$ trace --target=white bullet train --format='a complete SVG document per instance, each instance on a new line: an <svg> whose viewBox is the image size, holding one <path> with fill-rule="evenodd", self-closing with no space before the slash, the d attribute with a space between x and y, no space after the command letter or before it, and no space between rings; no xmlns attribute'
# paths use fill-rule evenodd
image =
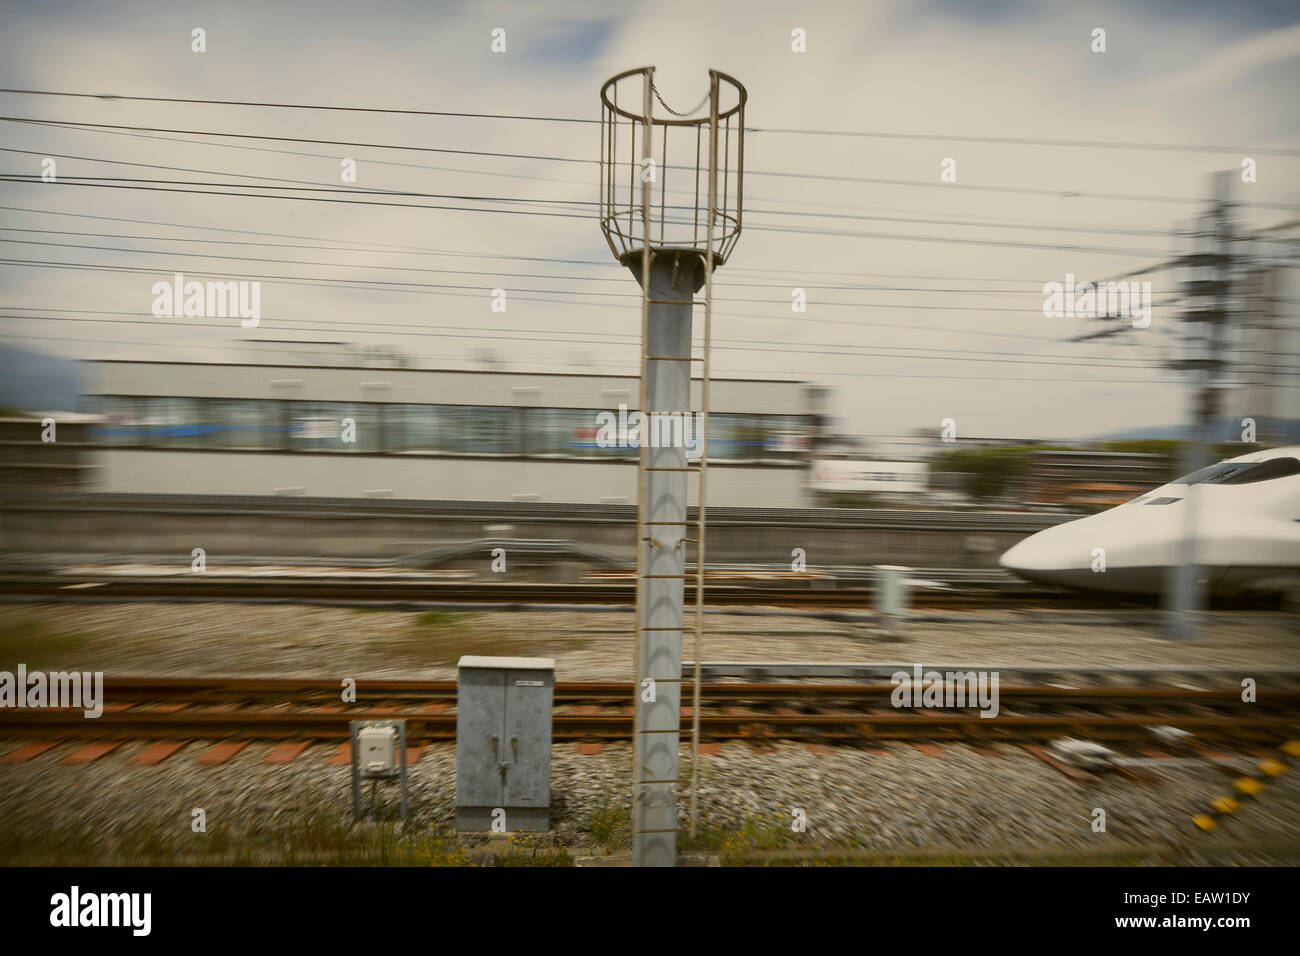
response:
<svg viewBox="0 0 1300 956"><path fill-rule="evenodd" d="M1027 580L1084 589L1150 595L1163 592L1168 568L1179 561L1187 526L1189 502L1195 510L1195 562L1205 569L1209 593L1221 595L1300 591L1300 445L1250 453L1211 465L1107 511L1058 525L1027 537L1002 555L1000 565Z"/></svg>

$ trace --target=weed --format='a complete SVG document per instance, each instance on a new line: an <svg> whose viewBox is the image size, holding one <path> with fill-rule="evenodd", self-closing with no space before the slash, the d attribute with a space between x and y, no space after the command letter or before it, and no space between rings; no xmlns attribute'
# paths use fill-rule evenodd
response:
<svg viewBox="0 0 1300 956"><path fill-rule="evenodd" d="M604 846L616 841L624 842L629 834L630 808L626 806L611 806L605 801L592 812L590 831L594 843Z"/></svg>

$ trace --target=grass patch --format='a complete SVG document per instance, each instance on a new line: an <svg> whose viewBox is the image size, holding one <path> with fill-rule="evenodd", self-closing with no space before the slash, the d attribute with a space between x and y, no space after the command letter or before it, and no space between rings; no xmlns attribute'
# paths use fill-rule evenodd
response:
<svg viewBox="0 0 1300 956"><path fill-rule="evenodd" d="M352 824L350 818L319 811L309 811L302 815L235 833L220 822L210 822L206 833L191 832L187 817L164 826L136 822L104 833L86 827L62 829L24 829L0 823L0 857L8 865L168 865L296 866L464 866L470 861L469 853L459 845L455 832L447 827L405 829L393 822ZM540 852L521 845L509 865L565 865L568 854Z"/></svg>
<svg viewBox="0 0 1300 956"><path fill-rule="evenodd" d="M421 627L430 628L441 628L455 625L472 616L465 613L460 613L437 611L428 611L419 614L416 619L416 623Z"/></svg>
<svg viewBox="0 0 1300 956"><path fill-rule="evenodd" d="M366 651L390 660L427 666L442 664L454 665L461 654L468 653L473 641L469 635L476 617L474 614L430 611L412 615L403 615L405 623L396 627L381 627L368 635L364 645Z"/></svg>
<svg viewBox="0 0 1300 956"><path fill-rule="evenodd" d="M511 867L530 866L572 866L574 861L565 848L552 845L544 835L518 834L509 838L507 850L499 856L499 865Z"/></svg>
<svg viewBox="0 0 1300 956"><path fill-rule="evenodd" d="M602 846L613 844L626 844L630 838L630 808L626 806L612 806L607 803L603 803L593 811L590 827L590 831L593 842Z"/></svg>
<svg viewBox="0 0 1300 956"><path fill-rule="evenodd" d="M366 651L389 658L417 663L427 666L455 666L462 656L468 654L483 656L551 656L570 647L571 639L563 635L540 637L534 631L504 631L499 618L486 620L478 613L437 611L432 610L408 616L405 625L369 635L365 645Z"/></svg>
<svg viewBox="0 0 1300 956"><path fill-rule="evenodd" d="M1028 849L1020 852L996 849L942 850L924 849L864 850L843 846L829 846L797 852L774 850L741 850L722 854L721 863L725 866L788 867L964 867L991 866L1130 866L1173 865L1182 862L1175 851L1167 848L1118 848L1102 853L1064 848L1051 851Z"/></svg>
<svg viewBox="0 0 1300 956"><path fill-rule="evenodd" d="M760 857L754 854L783 849L796 845L795 838L801 836L790 829L792 817L778 812L747 816L738 827L717 825L706 815L701 820L695 837L682 836L681 847L684 851L719 853L723 865L765 865Z"/></svg>
<svg viewBox="0 0 1300 956"><path fill-rule="evenodd" d="M88 637L79 633L59 630L34 615L24 614L11 617L0 617L0 661L6 665L21 662L27 664L30 669L40 669L67 664L83 650Z"/></svg>

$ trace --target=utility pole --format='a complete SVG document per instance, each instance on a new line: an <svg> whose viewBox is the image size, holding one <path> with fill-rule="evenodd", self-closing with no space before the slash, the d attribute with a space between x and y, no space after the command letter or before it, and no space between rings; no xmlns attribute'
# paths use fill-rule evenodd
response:
<svg viewBox="0 0 1300 956"><path fill-rule="evenodd" d="M690 826L694 833L697 809L708 448L712 271L728 259L741 231L745 88L728 75L711 70L709 92L695 109L681 114L666 105L655 86L653 66L618 74L602 86L600 225L616 259L630 270L641 287L641 369L638 486L636 634L634 640L634 714L632 804L633 858L637 866L674 866L677 854L683 632L686 615L686 581L693 578L695 639L691 749ZM703 309L702 356L693 353L693 319L696 309ZM696 451L671 438L672 432L683 437L693 420L699 422ZM698 479L696 521L688 519L688 490L690 477ZM693 368L699 362L699 409L691 409ZM687 554L694 544L695 572L687 572ZM669 192L695 200L668 202ZM654 115L656 99L668 115ZM663 442L666 421L671 439Z"/></svg>
<svg viewBox="0 0 1300 956"><path fill-rule="evenodd" d="M1233 170L1214 174L1212 206L1194 227L1195 249L1181 260L1192 272L1182 289L1199 307L1185 309L1180 317L1185 322L1202 324L1202 354L1199 358L1180 360L1175 367L1193 371L1193 403L1189 438L1184 444L1182 468L1187 475L1209 464L1209 446L1213 441L1213 422L1219 411L1220 378L1224 365L1227 324L1235 306L1230 300L1232 289L1232 231L1230 193ZM1178 641L1199 639L1200 619L1205 606L1206 570L1200 565L1196 534L1201 487L1189 484L1183 505L1184 523L1182 539L1176 546L1176 559L1166 575L1164 634Z"/></svg>

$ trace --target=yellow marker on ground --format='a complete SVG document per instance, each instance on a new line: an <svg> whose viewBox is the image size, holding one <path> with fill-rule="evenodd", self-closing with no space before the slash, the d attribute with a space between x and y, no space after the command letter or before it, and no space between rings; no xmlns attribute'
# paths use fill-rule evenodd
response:
<svg viewBox="0 0 1300 956"><path fill-rule="evenodd" d="M1245 794L1250 795L1256 795L1265 789L1265 784L1258 780L1248 777L1243 777L1234 782L1236 789Z"/></svg>
<svg viewBox="0 0 1300 956"><path fill-rule="evenodd" d="M1207 832L1216 829L1219 825L1216 816L1232 814L1241 808L1241 803L1237 798L1229 796L1218 796L1209 803L1214 814L1199 814L1191 817L1198 827ZM1265 781L1252 776L1238 778L1234 783L1235 789L1245 796L1256 796L1267 788ZM1283 760L1267 756L1257 764L1257 771L1266 777L1278 777L1289 768L1289 764ZM1289 740L1280 745L1278 749L1288 756L1300 758L1300 740Z"/></svg>

